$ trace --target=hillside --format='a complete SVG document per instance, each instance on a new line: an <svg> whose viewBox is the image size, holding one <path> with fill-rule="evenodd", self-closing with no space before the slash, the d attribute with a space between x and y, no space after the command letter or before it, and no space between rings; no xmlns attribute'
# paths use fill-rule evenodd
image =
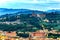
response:
<svg viewBox="0 0 60 40"><path fill-rule="evenodd" d="M0 18L0 30L9 31L28 31L32 32L38 30L40 30L44 28L49 30L53 29L52 28L56 30L60 30L60 26L59 28L60 24L60 13L59 15L60 12L56 11L56 9L53 13L53 11L49 12L50 11L45 12L41 11L31 10L24 9L23 11L23 9L19 9L19 11L11 14L9 13L10 14L1 15ZM42 27L43 24L44 27ZM2 8L2 10L3 10L3 9Z"/></svg>

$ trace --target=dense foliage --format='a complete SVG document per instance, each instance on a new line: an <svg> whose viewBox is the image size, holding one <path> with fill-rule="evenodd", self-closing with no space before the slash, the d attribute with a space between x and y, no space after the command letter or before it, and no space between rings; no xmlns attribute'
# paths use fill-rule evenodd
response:
<svg viewBox="0 0 60 40"><path fill-rule="evenodd" d="M59 38L60 38L60 34L55 34L49 33L48 36L48 38L56 38L54 39Z"/></svg>
<svg viewBox="0 0 60 40"><path fill-rule="evenodd" d="M43 14L43 15L39 17L38 18L37 14L33 14L35 15L29 14L21 14L17 15L19 14L12 15L8 15L8 14L2 17L2 19L0 19L0 22L13 22L19 20L21 20L19 22L21 23L19 24L16 23L16 25L10 24L0 24L0 30L9 31L25 31L23 32L28 31L30 31L31 32L45 28L45 29L48 28L46 29L51 30L51 28L58 30L60 30L60 26L59 28L60 24L60 14L59 14L52 12L53 13ZM46 19L47 19L50 21L48 22L42 21ZM40 14L38 14L38 15L42 15ZM43 24L44 27L42 27ZM45 17L43 16L44 15L45 15Z"/></svg>

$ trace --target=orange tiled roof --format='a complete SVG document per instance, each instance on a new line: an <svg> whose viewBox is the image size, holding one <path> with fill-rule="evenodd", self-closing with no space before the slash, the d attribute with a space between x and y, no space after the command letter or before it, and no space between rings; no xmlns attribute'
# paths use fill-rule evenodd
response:
<svg viewBox="0 0 60 40"><path fill-rule="evenodd" d="M8 36L13 36L11 37L16 36L16 32L5 32L5 35Z"/></svg>
<svg viewBox="0 0 60 40"><path fill-rule="evenodd" d="M31 34L33 35L31 36L38 36L42 37L45 36L45 32L35 32Z"/></svg>

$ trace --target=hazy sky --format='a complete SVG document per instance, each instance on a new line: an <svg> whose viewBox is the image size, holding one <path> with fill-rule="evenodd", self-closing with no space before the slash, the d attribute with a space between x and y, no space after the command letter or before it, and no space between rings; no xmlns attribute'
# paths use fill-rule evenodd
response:
<svg viewBox="0 0 60 40"><path fill-rule="evenodd" d="M0 0L0 8L12 8L16 9L14 8L18 9L16 8L21 9L26 9L39 10L45 10L56 9L60 9L60 0Z"/></svg>

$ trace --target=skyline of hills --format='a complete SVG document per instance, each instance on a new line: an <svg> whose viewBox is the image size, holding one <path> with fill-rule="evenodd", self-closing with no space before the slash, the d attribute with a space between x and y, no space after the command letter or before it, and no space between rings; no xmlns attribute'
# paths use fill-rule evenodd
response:
<svg viewBox="0 0 60 40"><path fill-rule="evenodd" d="M44 11L36 10L24 9L10 9L4 8L0 8L0 15L11 14L17 13L24 14L32 14L33 12L37 14L43 14L41 13L45 14L46 13L57 12L60 14L60 10L53 9L51 10Z"/></svg>

